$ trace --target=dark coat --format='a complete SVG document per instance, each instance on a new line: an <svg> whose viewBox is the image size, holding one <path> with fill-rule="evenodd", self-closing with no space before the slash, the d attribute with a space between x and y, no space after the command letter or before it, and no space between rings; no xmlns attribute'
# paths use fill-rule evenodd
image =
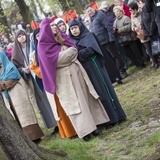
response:
<svg viewBox="0 0 160 160"><path fill-rule="evenodd" d="M92 33L93 32L96 35L99 40L101 44L102 45L108 43L112 41L116 41L114 32L113 28L113 24L109 22L109 21L106 14L100 11L96 11L94 16L91 19L90 29Z"/></svg>
<svg viewBox="0 0 160 160"><path fill-rule="evenodd" d="M158 0L146 0L145 3L146 12L151 13L149 12L153 12L154 15L153 18L154 19L156 26L157 24L156 28L157 26L157 30L160 36L160 6L157 6L157 4ZM154 24L154 22L152 23ZM154 25L152 26L154 27Z"/></svg>
<svg viewBox="0 0 160 160"><path fill-rule="evenodd" d="M114 11L113 13L114 4L112 4L107 11L105 10L99 10L103 12L107 15L107 16L110 23L113 24L116 18Z"/></svg>
<svg viewBox="0 0 160 160"><path fill-rule="evenodd" d="M76 25L76 21L79 27L81 32L79 36L78 37L74 37L69 30L69 34L72 39L76 44L79 52L78 57L79 60L86 71L96 91L100 97L100 99L110 119L110 124L113 124L125 119L127 117L126 116L119 102L116 94L114 90L111 82L105 67L104 62L103 54L95 38L94 37L84 25L78 21L74 20L73 20L69 23L69 27L73 25Z"/></svg>
<svg viewBox="0 0 160 160"><path fill-rule="evenodd" d="M146 36L150 36L151 31L151 27L152 15L151 14L153 13L147 13L145 8L144 7L141 13L141 17L142 25L144 32Z"/></svg>

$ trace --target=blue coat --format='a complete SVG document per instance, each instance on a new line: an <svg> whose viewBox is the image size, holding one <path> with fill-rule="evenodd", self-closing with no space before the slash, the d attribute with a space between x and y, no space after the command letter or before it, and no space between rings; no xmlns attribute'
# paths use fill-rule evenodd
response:
<svg viewBox="0 0 160 160"><path fill-rule="evenodd" d="M96 35L99 40L101 44L102 45L103 45L112 41L113 41L117 40L115 38L115 34L114 32L112 23L110 23L106 14L100 11L96 11L94 16L91 19L90 29L92 33L93 32Z"/></svg>

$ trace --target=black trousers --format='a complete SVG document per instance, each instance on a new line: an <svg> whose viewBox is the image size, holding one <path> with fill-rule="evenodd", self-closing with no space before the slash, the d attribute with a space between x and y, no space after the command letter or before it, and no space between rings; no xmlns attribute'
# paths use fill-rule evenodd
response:
<svg viewBox="0 0 160 160"><path fill-rule="evenodd" d="M151 41L146 41L148 42L144 42L143 44L147 50L151 59L152 59L154 63L158 63L158 57L159 59L158 55L153 56L152 53Z"/></svg>
<svg viewBox="0 0 160 160"><path fill-rule="evenodd" d="M104 49L112 56L116 63L116 65L120 73L124 73L126 71L124 62L123 61L121 56L118 52L118 49L115 43L116 42L110 42L108 43L103 45Z"/></svg>
<svg viewBox="0 0 160 160"><path fill-rule="evenodd" d="M136 41L130 41L132 42L128 42L130 43L124 46L123 47L125 51L126 56L130 59L133 64L138 67L144 66L144 62L142 54L138 46Z"/></svg>

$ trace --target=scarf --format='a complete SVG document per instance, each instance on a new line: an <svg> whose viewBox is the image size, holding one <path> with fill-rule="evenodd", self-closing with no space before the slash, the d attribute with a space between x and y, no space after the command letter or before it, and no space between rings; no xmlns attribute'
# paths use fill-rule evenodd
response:
<svg viewBox="0 0 160 160"><path fill-rule="evenodd" d="M46 18L42 21L41 26L38 42L38 56L39 64L42 76L43 83L44 85L44 89L48 92L52 94L54 94L56 89L55 87L56 85L56 67L59 53L60 53L62 45L57 42L51 29L50 24L50 23L54 21L50 18ZM62 32L58 29L63 39L65 39L63 45L65 45L69 47L76 47L67 34Z"/></svg>

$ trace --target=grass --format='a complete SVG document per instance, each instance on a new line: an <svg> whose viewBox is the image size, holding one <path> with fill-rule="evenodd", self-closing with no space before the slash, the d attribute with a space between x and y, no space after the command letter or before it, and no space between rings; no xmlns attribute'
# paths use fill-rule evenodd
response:
<svg viewBox="0 0 160 160"><path fill-rule="evenodd" d="M42 146L51 150L60 149L65 151L68 155L68 160L158 160L160 157L160 93L160 69L154 70L148 65L144 70L138 70L133 66L129 68L128 73L132 75L123 80L124 84L116 86L114 83L115 90L120 102L124 109L127 115L127 120L120 124L113 127L107 127L102 129L102 133L99 137L93 138L90 142L85 142L81 139L77 138L71 139L61 139L58 133L55 136L51 137L49 135L51 131L43 127L42 122L41 125L45 133L45 136L40 144Z"/></svg>

